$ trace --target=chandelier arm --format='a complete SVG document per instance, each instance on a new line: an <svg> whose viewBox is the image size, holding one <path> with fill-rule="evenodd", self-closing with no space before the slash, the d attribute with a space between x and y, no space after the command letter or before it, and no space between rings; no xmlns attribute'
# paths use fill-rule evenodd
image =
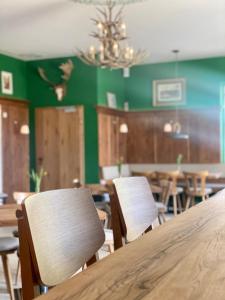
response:
<svg viewBox="0 0 225 300"><path fill-rule="evenodd" d="M129 47L123 47L121 42L128 39L126 32L126 26L123 22L122 18L122 14L124 6L120 7L113 16L115 4L112 0L107 3L107 7L104 9L98 7L96 8L99 15L97 19L91 19L98 27L99 30L96 32L91 32L90 36L96 39L100 43L100 47L98 51L94 46L89 47L91 48L87 52L79 50L77 56L84 62L90 65L92 65L104 67L108 67L112 69L124 68L133 66L133 65L141 63L147 56L146 52L141 50L134 51L134 49Z"/></svg>

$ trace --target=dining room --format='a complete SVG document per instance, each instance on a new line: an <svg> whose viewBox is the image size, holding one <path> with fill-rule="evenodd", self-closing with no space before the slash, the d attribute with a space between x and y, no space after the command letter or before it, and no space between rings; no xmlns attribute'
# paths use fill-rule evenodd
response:
<svg viewBox="0 0 225 300"><path fill-rule="evenodd" d="M224 0L178 0L169 3L163 0L40 0L31 2L27 0L2 0L0 6L0 224L0 300L103 299L119 300L126 299L224 299L225 262L223 252L225 245L224 229L225 219L225 6Z"/></svg>

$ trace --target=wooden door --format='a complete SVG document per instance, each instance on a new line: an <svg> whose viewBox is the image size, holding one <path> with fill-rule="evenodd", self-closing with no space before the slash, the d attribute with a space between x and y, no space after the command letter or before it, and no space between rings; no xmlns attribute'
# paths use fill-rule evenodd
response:
<svg viewBox="0 0 225 300"><path fill-rule="evenodd" d="M4 102L1 106L2 143L2 158L3 156L2 171L3 174L2 179L2 188L3 192L8 194L7 202L14 202L12 195L14 191L20 191L29 192L30 188L29 183L29 178L28 174L29 170L29 135L21 134L20 130L22 125L28 125L28 108L26 104L22 104L14 102Z"/></svg>
<svg viewBox="0 0 225 300"><path fill-rule="evenodd" d="M127 153L126 149L127 139L127 134L120 133L120 124L126 123L126 119L122 116L117 116L113 114L101 113L101 111L98 115L98 135L99 157L99 166L107 166L114 165L118 163L118 161L122 159L124 163L127 161Z"/></svg>
<svg viewBox="0 0 225 300"><path fill-rule="evenodd" d="M82 182L84 182L84 150L83 117L83 106L78 106L76 107L50 108L40 108L36 109L36 164L39 170L42 166L46 172L47 170L47 176L43 178L42 190L46 190L73 187L73 179L78 179Z"/></svg>

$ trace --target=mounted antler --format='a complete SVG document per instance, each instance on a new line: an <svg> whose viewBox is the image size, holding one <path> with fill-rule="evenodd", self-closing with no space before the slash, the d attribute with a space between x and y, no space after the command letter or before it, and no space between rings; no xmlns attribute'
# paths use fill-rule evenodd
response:
<svg viewBox="0 0 225 300"><path fill-rule="evenodd" d="M65 97L67 88L66 83L70 78L74 67L72 60L69 59L66 63L62 63L59 67L59 68L63 73L64 74L60 77L62 78L62 82L55 84L47 78L46 74L44 69L39 67L38 70L38 72L41 78L49 84L53 89L57 97L57 100L60 101Z"/></svg>

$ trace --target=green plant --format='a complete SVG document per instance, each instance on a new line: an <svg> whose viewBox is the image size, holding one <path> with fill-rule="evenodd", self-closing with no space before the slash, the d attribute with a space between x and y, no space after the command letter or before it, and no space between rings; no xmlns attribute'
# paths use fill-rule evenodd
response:
<svg viewBox="0 0 225 300"><path fill-rule="evenodd" d="M124 160L123 157L120 157L120 158L117 162L118 171L120 176L121 176L121 172L123 161Z"/></svg>
<svg viewBox="0 0 225 300"><path fill-rule="evenodd" d="M179 166L181 164L183 159L183 155L181 154L180 153L177 157L176 162Z"/></svg>
<svg viewBox="0 0 225 300"><path fill-rule="evenodd" d="M34 183L35 187L35 192L40 192L40 188L42 180L43 177L47 175L47 172L41 167L39 171L40 172L37 172L33 169L31 169L31 173L30 171L29 176Z"/></svg>

